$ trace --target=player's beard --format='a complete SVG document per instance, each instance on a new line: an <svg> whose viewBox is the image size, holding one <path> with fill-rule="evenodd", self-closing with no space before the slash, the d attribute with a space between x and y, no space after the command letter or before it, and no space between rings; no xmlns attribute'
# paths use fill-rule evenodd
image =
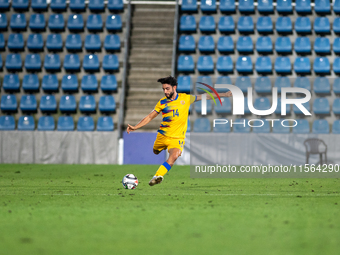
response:
<svg viewBox="0 0 340 255"><path fill-rule="evenodd" d="M174 90L172 88L172 92L170 92L169 96L165 95L167 98L167 99L171 99L172 98L174 94Z"/></svg>

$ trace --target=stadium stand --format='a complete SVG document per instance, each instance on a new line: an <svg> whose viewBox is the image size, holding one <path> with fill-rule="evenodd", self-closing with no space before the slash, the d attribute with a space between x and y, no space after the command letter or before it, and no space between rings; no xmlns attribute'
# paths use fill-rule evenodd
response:
<svg viewBox="0 0 340 255"><path fill-rule="evenodd" d="M18 124L18 130L23 131L31 131L35 130L35 122L33 116L29 115L27 115L19 117Z"/></svg>

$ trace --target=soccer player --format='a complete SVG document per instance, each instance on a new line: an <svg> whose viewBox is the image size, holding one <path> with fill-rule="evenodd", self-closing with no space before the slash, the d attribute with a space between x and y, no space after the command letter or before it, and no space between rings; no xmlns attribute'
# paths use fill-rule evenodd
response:
<svg viewBox="0 0 340 255"><path fill-rule="evenodd" d="M128 124L127 131L128 134L146 125L152 120L161 112L163 117L153 148L153 152L157 155L163 150L167 149L170 157L159 167L156 173L149 183L150 187L163 181L163 177L171 168L179 156L181 156L185 142L185 136L187 128L188 115L190 104L196 101L200 101L202 99L202 95L190 95L183 93L177 93L177 81L175 77L170 76L157 80L162 84L162 88L165 94L165 95L157 104L154 110L141 120L137 125L133 126ZM218 93L219 97L229 97L233 94L229 91L225 93ZM206 100L211 99L210 95L206 93ZM213 94L214 98L217 98L217 95Z"/></svg>

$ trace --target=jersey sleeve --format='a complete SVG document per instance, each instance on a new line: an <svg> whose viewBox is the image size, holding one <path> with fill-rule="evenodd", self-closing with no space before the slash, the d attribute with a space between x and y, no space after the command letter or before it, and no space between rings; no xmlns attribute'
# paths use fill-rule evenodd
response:
<svg viewBox="0 0 340 255"><path fill-rule="evenodd" d="M197 99L197 96L195 95L189 95L189 99L187 100L190 100L190 104L194 103Z"/></svg>
<svg viewBox="0 0 340 255"><path fill-rule="evenodd" d="M161 104L159 100L154 109L154 111L156 111L158 113L160 113L162 110Z"/></svg>

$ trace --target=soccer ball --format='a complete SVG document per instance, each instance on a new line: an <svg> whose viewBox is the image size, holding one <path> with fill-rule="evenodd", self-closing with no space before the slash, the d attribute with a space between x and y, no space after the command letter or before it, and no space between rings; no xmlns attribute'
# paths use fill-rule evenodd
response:
<svg viewBox="0 0 340 255"><path fill-rule="evenodd" d="M137 177L132 174L128 174L123 177L122 183L125 189L133 189L137 188L138 184L138 180Z"/></svg>

